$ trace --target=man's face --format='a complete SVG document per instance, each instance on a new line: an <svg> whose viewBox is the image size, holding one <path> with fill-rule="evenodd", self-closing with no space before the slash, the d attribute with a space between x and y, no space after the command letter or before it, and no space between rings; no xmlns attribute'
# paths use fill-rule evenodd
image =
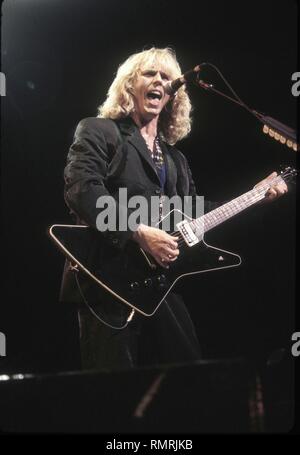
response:
<svg viewBox="0 0 300 455"><path fill-rule="evenodd" d="M165 93L164 84L171 79L170 77L166 72L159 68L147 68L138 70L137 77L134 86L134 93L133 93L135 105L135 113L139 116L140 120L149 121L156 117L158 117L162 110L171 97Z"/></svg>

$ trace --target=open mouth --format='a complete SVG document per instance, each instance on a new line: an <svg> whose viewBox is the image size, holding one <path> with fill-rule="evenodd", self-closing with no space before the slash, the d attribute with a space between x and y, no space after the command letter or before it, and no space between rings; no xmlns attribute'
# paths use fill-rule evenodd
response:
<svg viewBox="0 0 300 455"><path fill-rule="evenodd" d="M162 94L161 92L156 90L151 90L153 91L149 91L146 96L148 99L157 100L155 99L160 100L162 99Z"/></svg>

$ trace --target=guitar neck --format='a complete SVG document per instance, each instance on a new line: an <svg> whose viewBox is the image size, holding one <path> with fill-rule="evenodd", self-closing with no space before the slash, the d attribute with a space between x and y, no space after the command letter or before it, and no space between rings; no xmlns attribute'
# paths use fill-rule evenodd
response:
<svg viewBox="0 0 300 455"><path fill-rule="evenodd" d="M197 225L202 228L202 233L204 233L224 222L263 199L265 198L265 194L270 187L270 182L269 184L263 185L253 189L230 201L193 221ZM273 185L277 179L279 181L278 176L272 182Z"/></svg>

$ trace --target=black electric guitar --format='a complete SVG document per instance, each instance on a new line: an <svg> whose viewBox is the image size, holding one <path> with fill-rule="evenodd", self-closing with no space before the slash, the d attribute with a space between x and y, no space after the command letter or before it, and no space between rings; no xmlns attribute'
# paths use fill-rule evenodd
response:
<svg viewBox="0 0 300 455"><path fill-rule="evenodd" d="M186 218L176 225L180 253L176 261L171 262L168 269L163 268L158 265L152 256L141 249L136 242L130 240L122 252L110 246L97 230L81 225L67 225L55 224L50 227L49 234L59 248L72 263L75 272L80 272L91 279L99 285L100 293L108 293L117 299L145 316L152 316L167 296L178 280L188 275L194 275L206 272L240 266L242 258L237 254L208 245L204 239L204 234L237 214L263 199L268 189L282 181L289 181L297 174L293 168L287 168L280 174L267 182L268 183L253 189L196 219ZM172 216L172 210L164 219Z"/></svg>

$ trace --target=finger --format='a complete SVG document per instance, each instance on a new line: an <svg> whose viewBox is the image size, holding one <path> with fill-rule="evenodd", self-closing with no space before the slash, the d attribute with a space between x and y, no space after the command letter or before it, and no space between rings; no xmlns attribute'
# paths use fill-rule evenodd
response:
<svg viewBox="0 0 300 455"><path fill-rule="evenodd" d="M177 260L178 256L171 258L169 258L170 263L171 262L175 262L173 261Z"/></svg>
<svg viewBox="0 0 300 455"><path fill-rule="evenodd" d="M273 172L268 176L267 176L265 180L271 179L277 176L278 175L277 172L273 171L275 172Z"/></svg>
<svg viewBox="0 0 300 455"><path fill-rule="evenodd" d="M173 249L177 249L178 248L178 244L176 240L175 242L172 238L170 239L169 239L165 242L166 246Z"/></svg>
<svg viewBox="0 0 300 455"><path fill-rule="evenodd" d="M267 197L272 200L285 194L288 190L287 186L282 184L273 187L269 189L267 193Z"/></svg>
<svg viewBox="0 0 300 455"><path fill-rule="evenodd" d="M178 256L173 257L170 255L166 256L162 259L162 261L163 263L168 265L168 264L177 260Z"/></svg>
<svg viewBox="0 0 300 455"><path fill-rule="evenodd" d="M159 265L164 268L168 269L169 267L168 263L165 259L161 257L157 257L156 260Z"/></svg>
<svg viewBox="0 0 300 455"><path fill-rule="evenodd" d="M288 193L288 188L286 184L281 184L274 187L274 188L280 195L281 193L281 195L286 193L287 191Z"/></svg>
<svg viewBox="0 0 300 455"><path fill-rule="evenodd" d="M273 172L264 179L260 182L258 183L263 183L261 184L265 183L265 182L273 179L278 175L277 172Z"/></svg>
<svg viewBox="0 0 300 455"><path fill-rule="evenodd" d="M174 241L176 244L179 239L179 237L177 236L172 236L168 234L167 235L168 242L169 240L172 244Z"/></svg>
<svg viewBox="0 0 300 455"><path fill-rule="evenodd" d="M267 191L266 196L269 200L272 200L276 198L277 197L277 193L274 188L271 188Z"/></svg>
<svg viewBox="0 0 300 455"><path fill-rule="evenodd" d="M174 257L179 255L179 249L165 248L163 252L163 255L165 255L169 257Z"/></svg>
<svg viewBox="0 0 300 455"><path fill-rule="evenodd" d="M267 192L266 194L269 195L276 195L276 193L277 193L275 188L274 187L270 187Z"/></svg>
<svg viewBox="0 0 300 455"><path fill-rule="evenodd" d="M277 196L281 196L285 194L286 190L282 188L277 188L279 189L276 189Z"/></svg>
<svg viewBox="0 0 300 455"><path fill-rule="evenodd" d="M273 172L264 179L257 183L254 187L255 188L257 188L264 185L266 182L267 181L271 180L277 176L277 172Z"/></svg>

